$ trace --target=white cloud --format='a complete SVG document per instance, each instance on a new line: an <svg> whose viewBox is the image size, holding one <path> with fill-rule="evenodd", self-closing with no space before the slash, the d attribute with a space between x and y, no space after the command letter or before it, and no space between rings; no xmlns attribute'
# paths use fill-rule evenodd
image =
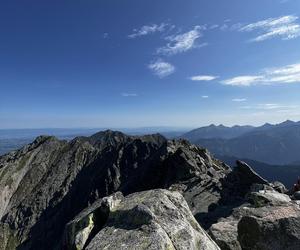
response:
<svg viewBox="0 0 300 250"><path fill-rule="evenodd" d="M295 83L300 82L300 64L291 64L293 65L289 65L279 68L267 69L266 72L266 80L271 83Z"/></svg>
<svg viewBox="0 0 300 250"><path fill-rule="evenodd" d="M215 29L216 29L220 26L218 24L214 24L209 27L210 30Z"/></svg>
<svg viewBox="0 0 300 250"><path fill-rule="evenodd" d="M239 108L246 109L262 110L269 111L276 110L277 112L281 112L282 110L286 111L288 110L290 111L298 108L300 106L296 105L292 105L273 103L261 103L263 104L259 104L252 106L243 106Z"/></svg>
<svg viewBox="0 0 300 250"><path fill-rule="evenodd" d="M277 68L272 68L263 70L260 74L257 75L239 76L224 80L220 82L225 85L240 86L248 86L261 84L262 85L279 84L300 83L300 64L293 64L289 65Z"/></svg>
<svg viewBox="0 0 300 250"><path fill-rule="evenodd" d="M166 41L167 39L169 41L166 46L159 48L158 47L157 53L167 55L174 55L180 53L185 52L192 49L196 47L202 47L208 45L205 43L198 45L196 45L196 40L202 36L201 32L204 28L201 26L195 26L194 29L182 34L171 36L166 37Z"/></svg>
<svg viewBox="0 0 300 250"><path fill-rule="evenodd" d="M190 80L195 81L211 81L218 78L217 76L207 75L196 75L198 76L193 76L189 78Z"/></svg>
<svg viewBox="0 0 300 250"><path fill-rule="evenodd" d="M300 36L300 24L296 21L298 20L298 16L290 15L286 15L288 16L284 16L277 18L271 18L267 19L257 22L249 24L240 28L239 31L249 32L257 30L261 33L258 36L250 40L257 42L266 40L272 38L277 37L281 37L282 40L287 40L296 38Z"/></svg>
<svg viewBox="0 0 300 250"><path fill-rule="evenodd" d="M171 64L162 60L163 59L159 59L149 64L148 67L154 74L161 78L163 78L174 73L175 71L175 67Z"/></svg>
<svg viewBox="0 0 300 250"><path fill-rule="evenodd" d="M234 102L244 102L248 99L244 98L235 98L231 100Z"/></svg>
<svg viewBox="0 0 300 250"><path fill-rule="evenodd" d="M134 38L142 36L144 36L158 32L164 32L168 25L169 24L163 23L159 24L145 25L143 26L139 29L134 29L132 34L128 35L128 38ZM173 27L172 25L171 27Z"/></svg>
<svg viewBox="0 0 300 250"><path fill-rule="evenodd" d="M200 96L204 99L206 99L210 97L206 95L202 95L204 96Z"/></svg>
<svg viewBox="0 0 300 250"><path fill-rule="evenodd" d="M229 27L229 25L225 23L221 26L220 25L220 30L223 31L227 30Z"/></svg>
<svg viewBox="0 0 300 250"><path fill-rule="evenodd" d="M239 76L225 80L221 81L221 83L225 85L238 86L249 86L261 81L262 79L262 77L260 76L253 76L247 75L249 76Z"/></svg>
<svg viewBox="0 0 300 250"><path fill-rule="evenodd" d="M269 110L278 109L282 107L284 107L280 105L275 103L267 103L265 104L258 104L257 109Z"/></svg>
<svg viewBox="0 0 300 250"><path fill-rule="evenodd" d="M122 93L121 96L126 97L136 97L139 95L135 93Z"/></svg>

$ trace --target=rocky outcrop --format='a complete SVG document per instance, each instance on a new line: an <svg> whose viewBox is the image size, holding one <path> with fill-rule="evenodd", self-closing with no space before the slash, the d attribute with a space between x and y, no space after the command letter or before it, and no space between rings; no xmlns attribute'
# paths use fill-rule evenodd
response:
<svg viewBox="0 0 300 250"><path fill-rule="evenodd" d="M0 157L0 250L55 249L137 249L218 249L217 243L221 249L231 250L254 249L298 249L298 229L299 207L296 192L292 201L282 183L269 183L255 172L245 163L238 161L236 167L231 170L227 165L212 157L207 150L193 145L183 140L167 140L159 134L137 137L111 131L104 131L89 137L80 137L68 142L59 140L54 137L42 136L23 148ZM210 238L203 229L208 230Z"/></svg>
<svg viewBox="0 0 300 250"><path fill-rule="evenodd" d="M265 190L261 190L257 192L253 192L249 194L249 199L254 206L257 207L268 206L266 205L273 206L280 205L289 203L291 200L289 196L278 192L274 190L275 191Z"/></svg>
<svg viewBox="0 0 300 250"><path fill-rule="evenodd" d="M274 189L275 190L280 193L284 193L284 194L288 192L288 190L283 183L279 182L280 181L276 181L272 183L271 184L271 185Z"/></svg>
<svg viewBox="0 0 300 250"><path fill-rule="evenodd" d="M250 186L249 192L245 196L244 202L241 206L234 208L232 212L228 217L220 218L218 222L212 225L208 231L214 241L219 245L222 250L234 250L238 249L253 250L289 249L294 250L299 249L298 231L300 230L298 226L300 219L300 207L296 202L292 201L290 197L275 190L272 184L259 184L255 183Z"/></svg>
<svg viewBox="0 0 300 250"><path fill-rule="evenodd" d="M125 195L136 192L158 188L165 188L181 192L191 208L193 214L205 214L221 199L222 181L231 170L226 165L215 159L204 149L192 145L186 141L168 141L160 135L153 135L137 137L125 135L119 132L105 131L96 134L90 137L80 137L68 142L59 140L54 137L41 136L32 143L22 149L0 157L0 235L4 235L9 243L1 245L0 249L37 249L42 245L45 250L55 248L64 241L64 231L67 224L83 210L100 198L108 196L120 190ZM83 221L83 225L90 225L78 238L84 243L88 231L93 230L88 217Z"/></svg>
<svg viewBox="0 0 300 250"><path fill-rule="evenodd" d="M262 249L266 250L283 249L293 250L300 249L300 213L299 206L291 203L283 206L271 207L266 207L253 209L251 215L245 216L242 217L238 224L238 239L243 249L248 250L258 250Z"/></svg>
<svg viewBox="0 0 300 250"><path fill-rule="evenodd" d="M209 230L209 233L212 238L218 245L222 250L240 250L242 249L238 240L238 234L237 230L238 220L231 218L228 219L219 221L219 222L212 225Z"/></svg>
<svg viewBox="0 0 300 250"><path fill-rule="evenodd" d="M121 192L117 192L110 196L98 200L90 206L81 212L71 221L66 225L64 235L62 246L63 249L72 249L76 250L83 249L87 244L95 235L106 223L111 212L115 210L115 209L124 198Z"/></svg>
<svg viewBox="0 0 300 250"><path fill-rule="evenodd" d="M139 193L135 193L128 196L110 213L107 222L104 226L91 241L86 248L87 250L106 249L116 250L123 249L152 249L154 250L159 249L166 250L173 249L181 250L190 249L217 250L219 248L199 225L194 218L184 198L177 192L172 192L165 190L152 190Z"/></svg>

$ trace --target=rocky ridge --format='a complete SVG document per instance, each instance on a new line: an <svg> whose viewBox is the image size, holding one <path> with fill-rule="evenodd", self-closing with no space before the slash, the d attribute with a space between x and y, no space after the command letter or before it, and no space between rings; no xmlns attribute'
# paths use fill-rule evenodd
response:
<svg viewBox="0 0 300 250"><path fill-rule="evenodd" d="M266 219L279 226L273 226L272 230L283 230L281 219L292 218L285 226L286 237L278 241L270 238L278 249L296 249L297 243L287 244L289 237L297 238L297 234L291 232L297 228L299 206L286 195L281 193L287 190L279 183L272 184L258 175L246 163L238 162L237 167L232 170L227 165L212 157L206 149L195 146L184 140L167 140L159 134L136 137L113 131L104 131L89 137L79 137L69 142L59 140L54 137L40 136L32 143L19 150L0 157L0 249L134 249L128 246L134 244L136 249L268 249L256 235L251 238L243 223L248 218L256 218L260 223L253 223L253 228L259 228L263 235L270 236L270 228L263 226L271 224L261 222ZM274 211L274 216L270 219L267 211Z"/></svg>

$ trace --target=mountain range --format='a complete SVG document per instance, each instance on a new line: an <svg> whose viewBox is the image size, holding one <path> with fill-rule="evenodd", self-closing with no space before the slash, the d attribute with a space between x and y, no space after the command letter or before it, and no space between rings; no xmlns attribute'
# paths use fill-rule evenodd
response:
<svg viewBox="0 0 300 250"><path fill-rule="evenodd" d="M263 177L267 179L272 182L277 181L279 181L283 183L286 187L291 188L295 182L295 177L300 177L300 165L299 163L295 163L290 165L271 165L266 163L260 162L254 160L237 158L235 157L223 156L219 156L218 158L230 166L234 166L237 160L241 160L246 163L250 165L253 169Z"/></svg>
<svg viewBox="0 0 300 250"><path fill-rule="evenodd" d="M217 126L212 125L195 129L179 137L187 139L193 143L206 148L212 152L215 156L228 156L245 159L249 159L274 165L284 165L299 162L300 157L299 153L300 141L300 122L294 122L289 120L279 124L273 125L267 123L260 127L242 126L226 127L222 125Z"/></svg>

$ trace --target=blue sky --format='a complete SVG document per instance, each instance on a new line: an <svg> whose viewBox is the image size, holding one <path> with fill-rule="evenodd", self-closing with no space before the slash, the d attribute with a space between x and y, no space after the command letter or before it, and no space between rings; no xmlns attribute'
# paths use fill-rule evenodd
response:
<svg viewBox="0 0 300 250"><path fill-rule="evenodd" d="M220 0L163 0L146 0L50 1L11 1L0 2L0 28L1 32L0 47L0 128L82 127L134 127L153 126L196 127L212 123L229 125L238 124L250 124L257 125L266 122L276 123L287 119L300 120L300 0L253 0L249 1L235 0L228 1Z"/></svg>

